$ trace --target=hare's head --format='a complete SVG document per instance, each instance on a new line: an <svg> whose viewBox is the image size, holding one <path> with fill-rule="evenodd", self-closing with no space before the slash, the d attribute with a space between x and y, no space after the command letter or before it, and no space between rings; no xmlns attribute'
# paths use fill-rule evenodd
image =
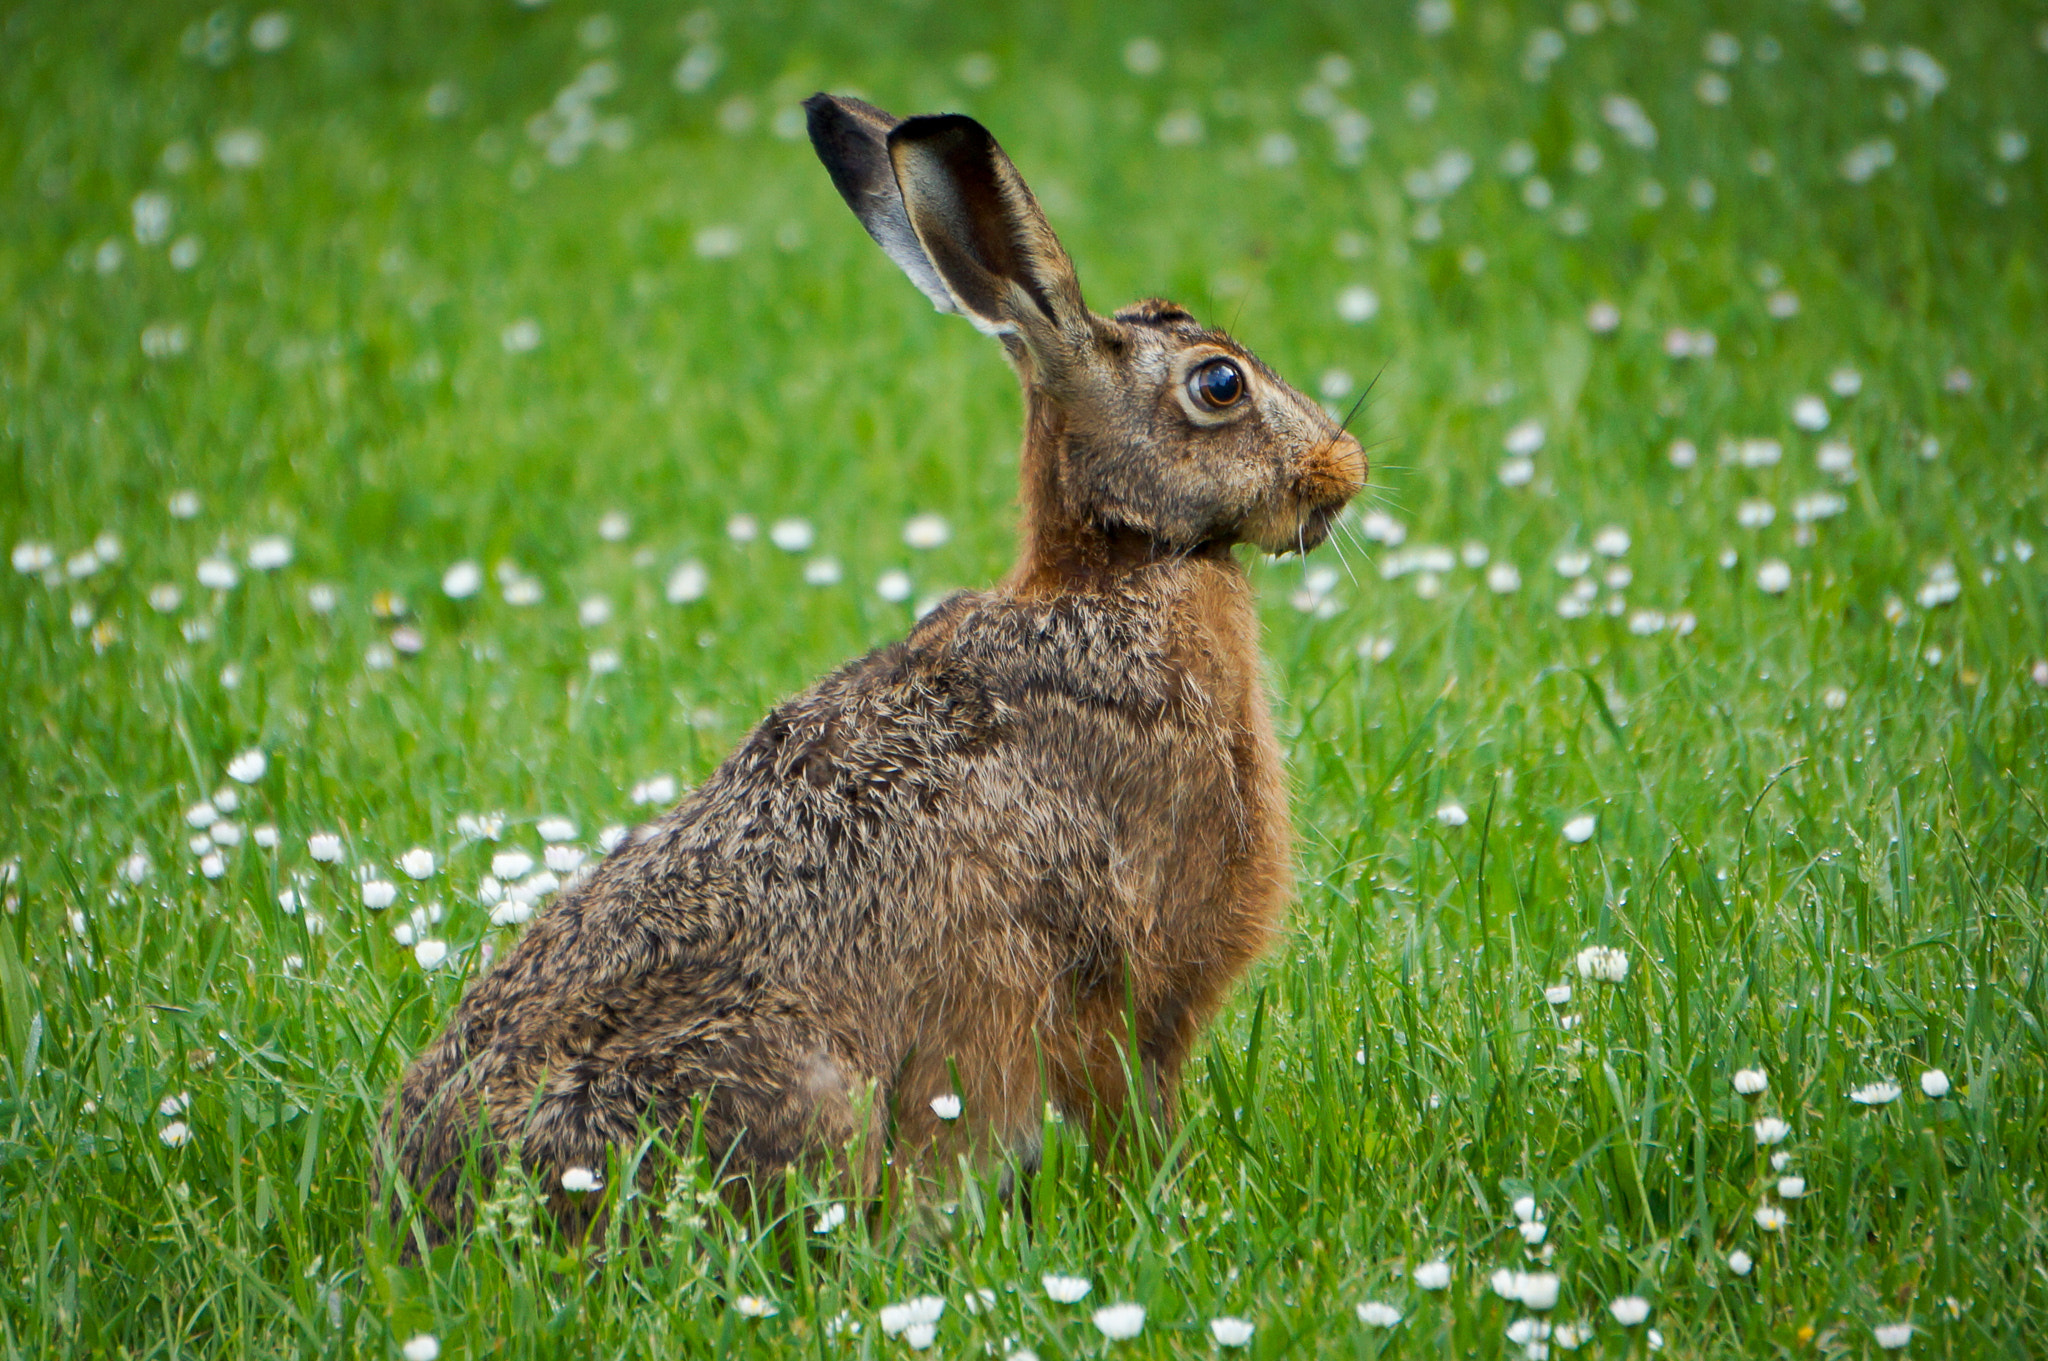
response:
<svg viewBox="0 0 2048 1361"><path fill-rule="evenodd" d="M1040 419L1059 430L1048 479L1064 518L1111 533L1134 533L1174 553L1247 541L1271 553L1307 550L1327 537L1331 520L1364 483L1367 462L1359 444L1321 409L1222 332L1209 330L1173 303L1146 300L1105 318L1087 309L1069 258L1012 163L980 123L958 114L898 119L857 100L818 94L807 102L812 142L839 190L874 239L940 311L956 312L1003 342Z"/></svg>

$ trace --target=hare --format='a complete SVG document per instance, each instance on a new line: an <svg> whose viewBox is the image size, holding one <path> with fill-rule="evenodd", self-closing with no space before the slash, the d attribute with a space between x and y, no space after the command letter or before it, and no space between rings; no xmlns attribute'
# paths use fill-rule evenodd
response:
<svg viewBox="0 0 2048 1361"><path fill-rule="evenodd" d="M439 1240L470 1220L469 1160L486 1176L514 1157L554 1186L567 1167L598 1169L645 1130L694 1127L742 1183L768 1184L792 1161L831 1165L871 1189L884 1157L900 1168L1034 1160L1048 1104L1106 1138L1131 1106L1170 1121L1178 1075L1199 1029L1272 936L1289 890L1291 831L1283 767L1270 723L1254 602L1235 544L1277 554L1313 549L1367 476L1359 442L1230 338L1157 299L1102 317L1086 308L1071 262L1012 163L981 124L960 114L897 119L858 100L819 94L806 102L811 142L867 232L935 305L1000 340L1025 392L1019 557L997 587L952 595L897 642L855 660L772 712L703 784L569 888L465 995L445 1033L413 1063L384 1115L389 1154ZM590 1213L559 1193L553 1208L568 1223Z"/></svg>

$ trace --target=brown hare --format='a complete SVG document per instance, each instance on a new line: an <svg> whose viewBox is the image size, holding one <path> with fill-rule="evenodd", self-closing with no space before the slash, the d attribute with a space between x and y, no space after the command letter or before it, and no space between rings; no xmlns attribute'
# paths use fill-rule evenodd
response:
<svg viewBox="0 0 2048 1361"><path fill-rule="evenodd" d="M1013 164L981 124L958 114L897 120L864 102L820 94L806 103L813 146L862 225L930 300L1000 340L1025 390L1019 559L999 586L951 596L900 641L852 662L777 709L679 806L635 833L568 891L468 990L446 1032L412 1064L384 1117L390 1153L440 1239L470 1219L472 1159L485 1177L514 1157L554 1186L567 1167L597 1169L646 1130L699 1121L712 1156L759 1185L796 1160L832 1166L871 1189L884 1156L905 1169L1012 1155L1031 1165L1048 1103L1106 1137L1132 1100L1163 1120L1196 1033L1272 934L1289 891L1290 831L1285 778L1270 722L1253 597L1232 547L1295 553L1317 546L1367 473L1358 441L1231 339L1156 299L1103 318L1086 308L1071 263ZM576 1223L585 1197L556 1196L556 1213Z"/></svg>

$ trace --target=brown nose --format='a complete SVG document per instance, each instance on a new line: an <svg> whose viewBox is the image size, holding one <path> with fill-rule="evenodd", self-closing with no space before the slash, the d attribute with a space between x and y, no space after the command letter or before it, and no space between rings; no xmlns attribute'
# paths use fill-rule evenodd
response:
<svg viewBox="0 0 2048 1361"><path fill-rule="evenodd" d="M1317 449L1308 461L1300 482L1301 491L1305 499L1316 505L1341 504L1357 494L1365 485L1369 469L1364 450L1356 438L1340 431L1335 438Z"/></svg>

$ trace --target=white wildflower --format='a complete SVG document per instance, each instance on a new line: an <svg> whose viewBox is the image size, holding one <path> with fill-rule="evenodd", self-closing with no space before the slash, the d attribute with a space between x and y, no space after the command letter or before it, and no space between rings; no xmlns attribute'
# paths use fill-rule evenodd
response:
<svg viewBox="0 0 2048 1361"><path fill-rule="evenodd" d="M262 132L251 128L237 128L224 131L215 138L214 149L216 158L223 167L230 169L248 169L260 164L266 153L266 142Z"/></svg>
<svg viewBox="0 0 2048 1361"><path fill-rule="evenodd" d="M1047 1296L1055 1302L1066 1304L1076 1303L1088 1294L1092 1288L1092 1282L1087 1278L1064 1275L1044 1275L1041 1279L1042 1286Z"/></svg>
<svg viewBox="0 0 2048 1361"><path fill-rule="evenodd" d="M702 564L692 559L677 565L667 578L664 590L665 599L672 604L687 604L702 599L708 591L708 572Z"/></svg>
<svg viewBox="0 0 2048 1361"><path fill-rule="evenodd" d="M902 540L905 545L915 550L929 550L939 547L948 542L951 536L951 528L943 517L934 513L923 513L913 517L905 523L902 533Z"/></svg>
<svg viewBox="0 0 2048 1361"><path fill-rule="evenodd" d="M1224 1316L1211 1319L1209 1325L1210 1332L1216 1344L1223 1347L1238 1348L1249 1346L1255 1331L1254 1324L1239 1318Z"/></svg>
<svg viewBox="0 0 2048 1361"><path fill-rule="evenodd" d="M1386 1329L1398 1325L1402 1317L1398 1309L1385 1303L1376 1301L1361 1302L1355 1309L1360 1322L1366 1326Z"/></svg>
<svg viewBox="0 0 2048 1361"><path fill-rule="evenodd" d="M884 1305L879 1313L879 1325L887 1336L898 1336L919 1325L934 1326L944 1313L946 1303L942 1297L935 1295L915 1296L903 1302Z"/></svg>
<svg viewBox="0 0 2048 1361"><path fill-rule="evenodd" d="M1120 1302L1095 1310L1092 1317L1096 1327L1109 1341L1129 1340L1142 1332L1146 1315L1145 1306L1132 1302Z"/></svg>
<svg viewBox="0 0 2048 1361"><path fill-rule="evenodd" d="M260 571L274 571L288 564L293 559L294 549L290 540L283 535L267 535L252 541L247 552L247 562L251 568Z"/></svg>
<svg viewBox="0 0 2048 1361"><path fill-rule="evenodd" d="M474 595L482 588L483 574L478 564L470 560L461 560L452 565L443 573L442 588L445 595L452 599L466 599Z"/></svg>
<svg viewBox="0 0 2048 1361"><path fill-rule="evenodd" d="M1591 946L1579 952L1576 959L1577 971L1582 978L1619 984L1626 979L1630 964L1628 955L1620 949L1602 946Z"/></svg>
<svg viewBox="0 0 2048 1361"><path fill-rule="evenodd" d="M1345 287L1338 293L1335 303L1336 313L1341 320L1354 325L1368 322L1378 315L1380 308L1380 297L1371 287L1360 284Z"/></svg>

